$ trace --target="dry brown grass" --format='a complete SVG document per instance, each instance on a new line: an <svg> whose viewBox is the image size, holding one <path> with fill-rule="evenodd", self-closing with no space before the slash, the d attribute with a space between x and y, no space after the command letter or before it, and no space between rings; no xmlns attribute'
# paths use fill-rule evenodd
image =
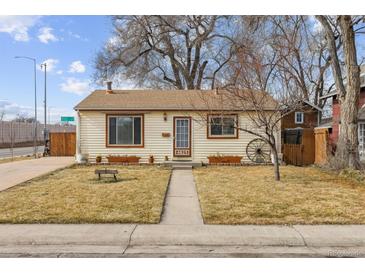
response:
<svg viewBox="0 0 365 274"><path fill-rule="evenodd" d="M303 167L285 166L281 167L282 181L277 183L273 179L273 169L269 166L254 167L212 167L195 169L194 173L203 215L205 223L214 224L365 224L365 182L360 182L312 167L301 168Z"/></svg>
<svg viewBox="0 0 365 274"><path fill-rule="evenodd" d="M94 173L96 166L73 166L32 180L0 193L0 223L155 223L159 222L170 173L169 169L161 167L147 166L115 166L109 167L118 169L119 173L117 183L111 175L101 176L105 178L99 181Z"/></svg>

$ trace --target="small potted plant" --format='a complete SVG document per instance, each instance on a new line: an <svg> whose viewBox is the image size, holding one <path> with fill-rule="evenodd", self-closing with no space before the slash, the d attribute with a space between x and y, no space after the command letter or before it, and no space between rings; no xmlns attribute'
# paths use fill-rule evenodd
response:
<svg viewBox="0 0 365 274"><path fill-rule="evenodd" d="M164 158L165 161L168 161L169 159L168 155L167 157L166 155Z"/></svg>
<svg viewBox="0 0 365 274"><path fill-rule="evenodd" d="M153 164L154 162L154 157L155 156L151 155L149 157L149 164Z"/></svg>
<svg viewBox="0 0 365 274"><path fill-rule="evenodd" d="M103 156L100 155L96 156L96 162L97 164L101 163L102 159L102 157Z"/></svg>

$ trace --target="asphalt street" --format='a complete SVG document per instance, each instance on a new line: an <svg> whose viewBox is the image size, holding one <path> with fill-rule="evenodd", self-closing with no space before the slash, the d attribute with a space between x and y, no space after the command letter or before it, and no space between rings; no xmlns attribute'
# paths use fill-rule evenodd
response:
<svg viewBox="0 0 365 274"><path fill-rule="evenodd" d="M33 155L34 151L34 148L32 147L23 147L19 148L14 148L14 156L22 156ZM8 158L12 156L11 150L10 148L6 148L4 149L0 149L0 158ZM39 154L40 153L43 153L44 147L45 146L38 146L37 150Z"/></svg>

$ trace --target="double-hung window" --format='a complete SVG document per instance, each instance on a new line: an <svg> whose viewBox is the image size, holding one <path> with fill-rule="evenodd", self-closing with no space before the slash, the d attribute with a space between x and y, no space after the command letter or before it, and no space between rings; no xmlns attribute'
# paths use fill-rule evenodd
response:
<svg viewBox="0 0 365 274"><path fill-rule="evenodd" d="M134 147L143 146L143 115L108 115L107 117L108 127L107 125L108 135L107 145L112 146L132 146Z"/></svg>
<svg viewBox="0 0 365 274"><path fill-rule="evenodd" d="M236 129L237 121L237 115L211 115L207 117L210 119L209 120L208 131L208 138L237 138L237 127Z"/></svg>
<svg viewBox="0 0 365 274"><path fill-rule="evenodd" d="M304 113L302 112L295 112L295 123L298 124L303 124L304 122Z"/></svg>

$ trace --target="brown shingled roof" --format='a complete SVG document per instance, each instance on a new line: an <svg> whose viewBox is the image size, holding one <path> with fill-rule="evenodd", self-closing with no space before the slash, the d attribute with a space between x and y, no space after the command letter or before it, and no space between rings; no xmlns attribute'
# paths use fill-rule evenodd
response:
<svg viewBox="0 0 365 274"><path fill-rule="evenodd" d="M214 90L206 90L202 91L198 90L113 90L111 94L108 93L104 90L96 90L75 106L75 110L241 110L242 108L233 105L232 100L227 99L225 95L229 92L221 90L217 92ZM266 93L258 91L250 91L259 98L265 96L265 108L272 109L275 107L276 103L274 99Z"/></svg>

